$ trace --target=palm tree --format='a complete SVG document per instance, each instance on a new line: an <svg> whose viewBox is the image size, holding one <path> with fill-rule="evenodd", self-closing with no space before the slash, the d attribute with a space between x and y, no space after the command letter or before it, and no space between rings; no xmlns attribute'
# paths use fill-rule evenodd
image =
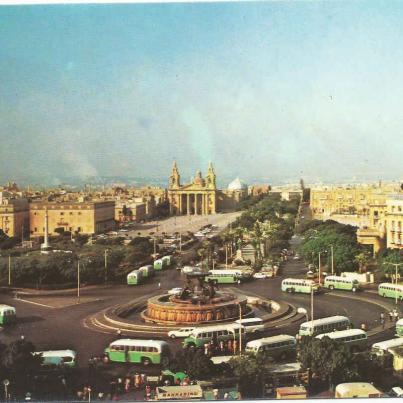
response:
<svg viewBox="0 0 403 403"><path fill-rule="evenodd" d="M368 264L369 264L370 260L370 258L368 252L364 251L355 256L355 261L359 266L359 272L361 273L366 272Z"/></svg>

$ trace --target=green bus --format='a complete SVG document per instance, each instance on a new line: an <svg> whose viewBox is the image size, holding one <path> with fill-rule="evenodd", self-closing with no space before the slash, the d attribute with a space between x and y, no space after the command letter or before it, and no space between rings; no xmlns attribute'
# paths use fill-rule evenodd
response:
<svg viewBox="0 0 403 403"><path fill-rule="evenodd" d="M271 357L284 359L288 357L295 357L296 351L296 347L297 343L295 337L288 335L278 335L275 336L254 340L247 343L245 348L245 352L253 354L258 354L263 353Z"/></svg>
<svg viewBox="0 0 403 403"><path fill-rule="evenodd" d="M383 297L394 298L398 297L396 298L403 302L403 285L399 284L385 283L380 283L378 289L378 294Z"/></svg>
<svg viewBox="0 0 403 403"><path fill-rule="evenodd" d="M155 271L156 270L162 270L166 265L162 259L159 259L155 260L153 266Z"/></svg>
<svg viewBox="0 0 403 403"><path fill-rule="evenodd" d="M114 362L131 363L140 363L144 365L155 364L162 364L165 368L169 363L171 354L170 352L169 345L163 341L131 339L119 339L114 341L105 349L105 353L110 361Z"/></svg>
<svg viewBox="0 0 403 403"><path fill-rule="evenodd" d="M236 324L224 324L222 325L201 327L195 328L189 336L184 340L183 345L184 348L191 347L203 347L206 343L210 343L212 340L216 344L221 341L235 340L239 340L240 330L240 325ZM245 328L241 326L242 336L246 335L245 334Z"/></svg>
<svg viewBox="0 0 403 403"><path fill-rule="evenodd" d="M305 322L301 324L298 335L301 336L314 336L322 333L326 333L339 330L344 330L349 328L352 326L350 321L348 317L342 316L336 315L338 316L327 317L310 321Z"/></svg>
<svg viewBox="0 0 403 403"><path fill-rule="evenodd" d="M16 310L14 307L2 304L0 304L0 325L5 325L10 323L14 323L16 320Z"/></svg>
<svg viewBox="0 0 403 403"><path fill-rule="evenodd" d="M238 282L238 280L241 280L242 276L242 271L238 270L224 269L226 270L210 270L208 276L206 277L206 281L212 280L217 283L221 284L222 283L233 284Z"/></svg>
<svg viewBox="0 0 403 403"><path fill-rule="evenodd" d="M151 277L155 274L154 271L154 267L151 265L145 265L147 266L143 266L138 269L142 274L143 279L144 278L148 278Z"/></svg>
<svg viewBox="0 0 403 403"><path fill-rule="evenodd" d="M368 339L367 334L364 330L358 329L349 329L347 330L336 331L329 333L321 334L316 336L317 339L323 339L324 337L328 337L333 340L345 343L349 347L351 348L351 351L364 351L367 347L367 341Z"/></svg>
<svg viewBox="0 0 403 403"><path fill-rule="evenodd" d="M312 292L317 293L319 290L319 286L312 280L287 278L282 281L281 286L281 290L284 292L294 293L295 292L302 293L306 293L308 294Z"/></svg>
<svg viewBox="0 0 403 403"><path fill-rule="evenodd" d="M127 284L130 285L138 285L142 283L143 275L142 271L139 269L138 269L131 271L127 276Z"/></svg>
<svg viewBox="0 0 403 403"><path fill-rule="evenodd" d="M42 366L47 367L67 367L74 368L77 363L76 357L77 355L75 351L71 350L55 350L53 351L49 351L35 352L34 355L40 355L42 359Z"/></svg>
<svg viewBox="0 0 403 403"><path fill-rule="evenodd" d="M329 289L331 290L336 289L353 291L354 292L358 291L360 287L358 281L355 279L345 278L347 277L336 276L330 275L332 276L326 276L324 280L324 287Z"/></svg>
<svg viewBox="0 0 403 403"><path fill-rule="evenodd" d="M173 257L170 255L166 255L168 256L164 256L160 259L162 260L164 265L166 266L164 267L170 267L173 263Z"/></svg>
<svg viewBox="0 0 403 403"><path fill-rule="evenodd" d="M396 335L399 337L403 337L403 319L401 319L396 322Z"/></svg>

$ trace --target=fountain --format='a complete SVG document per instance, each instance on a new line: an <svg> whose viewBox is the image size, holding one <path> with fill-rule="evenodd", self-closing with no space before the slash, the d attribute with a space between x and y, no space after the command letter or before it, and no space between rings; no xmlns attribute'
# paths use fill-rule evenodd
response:
<svg viewBox="0 0 403 403"><path fill-rule="evenodd" d="M211 280L205 281L205 278L208 274L200 272L187 273L185 285L181 293L176 295L159 295L148 299L147 308L142 314L142 318L146 321L162 324L182 325L190 325L234 320L241 315L244 316L250 311L247 305L247 298L244 296L238 296L232 293L218 290L216 284Z"/></svg>

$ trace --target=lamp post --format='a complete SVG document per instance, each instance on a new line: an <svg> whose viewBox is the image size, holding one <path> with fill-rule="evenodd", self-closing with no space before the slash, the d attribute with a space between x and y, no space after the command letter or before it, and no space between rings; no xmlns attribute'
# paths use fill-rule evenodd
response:
<svg viewBox="0 0 403 403"><path fill-rule="evenodd" d="M322 253L326 253L327 251L328 250L323 250L318 253L318 258L319 262L318 260L319 269L318 267L319 273L319 278L318 282L320 286L321 284L321 255Z"/></svg>
<svg viewBox="0 0 403 403"><path fill-rule="evenodd" d="M334 252L333 245L330 245L331 255L331 272L333 276L334 274Z"/></svg>
<svg viewBox="0 0 403 403"><path fill-rule="evenodd" d="M241 357L242 353L242 308L240 302L239 305L239 315L240 319L239 336L239 354Z"/></svg>
<svg viewBox="0 0 403 403"><path fill-rule="evenodd" d="M105 287L107 283L107 278L108 272L107 270L108 266L108 262L107 258L108 254L110 251L109 249L105 249L104 254L104 264L105 270L104 277Z"/></svg>
<svg viewBox="0 0 403 403"><path fill-rule="evenodd" d="M314 307L313 295L314 296L313 286L311 285L311 316L311 330L313 335L313 329Z"/></svg>
<svg viewBox="0 0 403 403"><path fill-rule="evenodd" d="M8 286L11 286L11 254L9 254L8 265Z"/></svg>
<svg viewBox="0 0 403 403"><path fill-rule="evenodd" d="M78 258L77 267L77 304L80 303L80 258Z"/></svg>
<svg viewBox="0 0 403 403"><path fill-rule="evenodd" d="M5 396L5 400L7 403L8 399L8 387L10 383L11 382L7 379L4 379L3 381Z"/></svg>
<svg viewBox="0 0 403 403"><path fill-rule="evenodd" d="M396 284L395 291L395 303L397 306L398 302L398 290L397 285L398 267L402 265L403 265L403 263L397 263L385 262L382 264L389 264L395 266L395 286Z"/></svg>

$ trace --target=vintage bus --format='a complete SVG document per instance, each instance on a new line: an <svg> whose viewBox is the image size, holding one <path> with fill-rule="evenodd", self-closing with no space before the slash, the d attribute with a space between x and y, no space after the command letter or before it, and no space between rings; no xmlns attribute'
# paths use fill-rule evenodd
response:
<svg viewBox="0 0 403 403"><path fill-rule="evenodd" d="M63 366L71 368L75 367L77 363L77 354L75 351L67 349L68 350L63 350L43 351L33 353L36 355L41 355L42 359L42 366L47 367L63 367Z"/></svg>
<svg viewBox="0 0 403 403"><path fill-rule="evenodd" d="M287 278L282 281L281 286L281 290L284 292L295 293L293 292L304 293L311 293L311 289L316 294L319 290L319 286L312 280Z"/></svg>
<svg viewBox="0 0 403 403"><path fill-rule="evenodd" d="M388 283L380 283L378 289L378 294L383 297L394 298L398 297L396 298L403 302L403 285Z"/></svg>
<svg viewBox="0 0 403 403"><path fill-rule="evenodd" d="M211 280L212 280L217 283L235 283L242 278L242 271L238 270L234 270L229 269L225 270L211 270L210 269L209 274L206 278L206 281Z"/></svg>
<svg viewBox="0 0 403 403"><path fill-rule="evenodd" d="M385 354L386 353L391 351L388 351L392 348L403 346L403 338L399 337L400 338L396 338L375 343L372 346L371 351L375 354L380 356Z"/></svg>
<svg viewBox="0 0 403 403"><path fill-rule="evenodd" d="M173 257L170 255L168 255L161 258L162 262L163 260L164 267L170 267L172 265L173 261Z"/></svg>
<svg viewBox="0 0 403 403"><path fill-rule="evenodd" d="M367 398L382 397L382 392L375 388L371 383L359 382L354 382L350 383L343 383L336 386L335 391L335 398Z"/></svg>
<svg viewBox="0 0 403 403"><path fill-rule="evenodd" d="M151 265L145 265L147 266L143 266L138 269L142 274L143 279L144 278L148 278L153 276L154 274L154 267Z"/></svg>
<svg viewBox="0 0 403 403"><path fill-rule="evenodd" d="M335 289L352 291L355 292L359 290L360 288L358 281L356 279L352 279L345 277L337 276L329 275L331 276L326 276L324 280L324 287L329 289L331 290Z"/></svg>
<svg viewBox="0 0 403 403"><path fill-rule="evenodd" d="M268 355L274 358L279 358L283 359L291 356L295 356L296 352L296 346L297 342L295 337L288 335L279 335L255 340L247 342L245 349L245 352L255 354L263 353Z"/></svg>
<svg viewBox="0 0 403 403"><path fill-rule="evenodd" d="M332 331L343 330L347 329L351 327L351 323L348 317L342 316L332 316L305 322L300 325L299 336L314 336L323 333L327 333Z"/></svg>
<svg viewBox="0 0 403 403"><path fill-rule="evenodd" d="M263 319L256 317L252 318L245 318L236 320L234 323L241 325L245 328L245 332L248 333L255 333L255 332L264 330L264 328Z"/></svg>
<svg viewBox="0 0 403 403"><path fill-rule="evenodd" d="M105 353L108 357L110 361L117 362L138 363L142 363L143 365L156 364L161 364L164 366L168 365L171 356L169 346L166 342L162 341L150 340L128 339L119 339L114 341L105 349Z"/></svg>
<svg viewBox="0 0 403 403"><path fill-rule="evenodd" d="M367 334L364 330L358 329L350 329L346 330L336 331L329 333L321 334L316 336L317 339L323 339L324 337L328 337L333 340L345 343L349 347L353 350L357 351L360 350L365 350L367 347L367 341L368 339Z"/></svg>
<svg viewBox="0 0 403 403"><path fill-rule="evenodd" d="M15 322L16 320L16 310L14 307L2 304L0 304L0 325L4 325Z"/></svg>
<svg viewBox="0 0 403 403"><path fill-rule="evenodd" d="M162 270L166 265L162 259L159 259L155 260L153 266L155 271L156 270Z"/></svg>
<svg viewBox="0 0 403 403"><path fill-rule="evenodd" d="M245 333L245 328L235 324L222 325L202 327L197 328L185 339L183 343L183 347L203 347L207 343L213 342L217 343L221 341L235 340L239 340L239 335L241 330L243 336Z"/></svg>
<svg viewBox="0 0 403 403"><path fill-rule="evenodd" d="M403 337L403 319L401 319L396 322L396 336L401 337Z"/></svg>
<svg viewBox="0 0 403 403"><path fill-rule="evenodd" d="M143 278L143 274L141 270L140 272L140 269L135 269L137 270L134 270L127 275L127 284L130 285L137 285L141 284Z"/></svg>

